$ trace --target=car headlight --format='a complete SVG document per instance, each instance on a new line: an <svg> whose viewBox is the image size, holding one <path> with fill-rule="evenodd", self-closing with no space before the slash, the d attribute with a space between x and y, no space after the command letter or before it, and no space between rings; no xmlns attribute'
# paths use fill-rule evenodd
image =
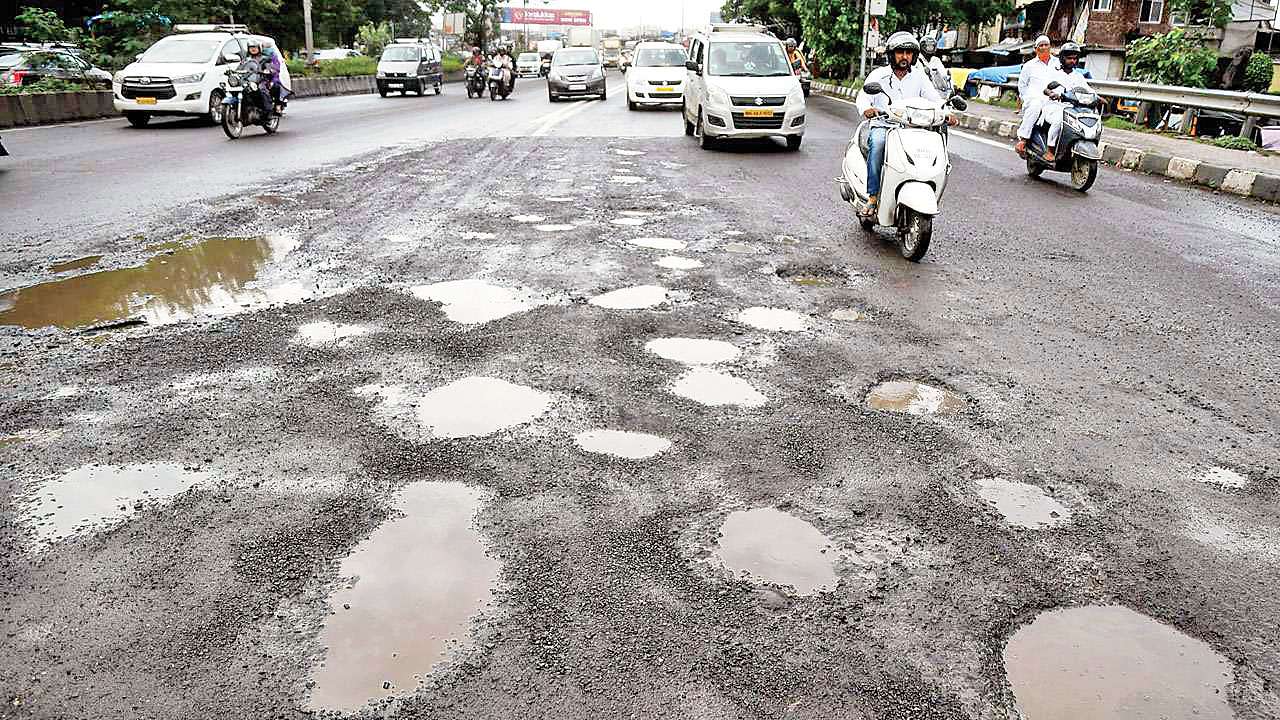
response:
<svg viewBox="0 0 1280 720"><path fill-rule="evenodd" d="M113 76L111 81L115 84L122 84L124 77L124 71L117 71Z"/></svg>
<svg viewBox="0 0 1280 720"><path fill-rule="evenodd" d="M189 84L201 82L206 74L203 73L198 73L176 78L171 81L175 84Z"/></svg>
<svg viewBox="0 0 1280 720"><path fill-rule="evenodd" d="M384 78L387 76L386 75L385 71L379 70L377 71L376 72L376 77L379 78Z"/></svg>
<svg viewBox="0 0 1280 720"><path fill-rule="evenodd" d="M717 87L708 87L708 97L712 104L715 105L729 106L732 104L728 95L724 90Z"/></svg>
<svg viewBox="0 0 1280 720"><path fill-rule="evenodd" d="M804 104L804 96L801 87L797 87L788 94L787 102L789 105Z"/></svg>
<svg viewBox="0 0 1280 720"><path fill-rule="evenodd" d="M598 79L603 77L604 73L602 68L598 66L592 68L592 70L589 76L589 79Z"/></svg>

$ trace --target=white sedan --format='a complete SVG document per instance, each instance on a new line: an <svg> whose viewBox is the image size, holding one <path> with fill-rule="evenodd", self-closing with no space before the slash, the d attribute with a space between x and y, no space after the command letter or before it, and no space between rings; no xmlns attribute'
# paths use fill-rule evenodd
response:
<svg viewBox="0 0 1280 720"><path fill-rule="evenodd" d="M681 46L671 43L645 42L637 45L634 52L633 62L626 73L627 97L628 109L633 110L642 105L680 105L683 101L687 54Z"/></svg>

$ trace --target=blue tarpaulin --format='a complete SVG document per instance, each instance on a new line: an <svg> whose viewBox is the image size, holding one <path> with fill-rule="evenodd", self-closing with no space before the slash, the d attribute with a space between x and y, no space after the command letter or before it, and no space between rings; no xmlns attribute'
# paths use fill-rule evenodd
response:
<svg viewBox="0 0 1280 720"><path fill-rule="evenodd" d="M968 76L966 80L966 84L973 83L981 81L1002 84L1009 80L1010 75L1018 73L1021 69L1021 65L1011 65L1009 66L1002 66L985 68L973 71Z"/></svg>

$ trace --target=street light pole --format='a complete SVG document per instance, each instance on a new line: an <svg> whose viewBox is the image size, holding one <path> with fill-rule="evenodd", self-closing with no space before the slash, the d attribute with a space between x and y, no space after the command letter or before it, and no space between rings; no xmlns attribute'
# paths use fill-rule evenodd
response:
<svg viewBox="0 0 1280 720"><path fill-rule="evenodd" d="M310 63L314 57L314 50L312 20L312 0L303 0L304 31L306 51L306 62Z"/></svg>
<svg viewBox="0 0 1280 720"><path fill-rule="evenodd" d="M862 36L859 71L859 78L866 78L866 73L867 44L869 37L869 6L870 0L864 0L864 4L862 22Z"/></svg>
<svg viewBox="0 0 1280 720"><path fill-rule="evenodd" d="M529 0L524 0L523 4L524 10L524 39L525 49L530 48L529 35L529 25L527 12Z"/></svg>

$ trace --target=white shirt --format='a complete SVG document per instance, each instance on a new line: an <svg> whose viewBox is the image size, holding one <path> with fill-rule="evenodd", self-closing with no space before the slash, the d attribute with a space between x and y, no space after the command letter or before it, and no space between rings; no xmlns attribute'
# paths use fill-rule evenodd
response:
<svg viewBox="0 0 1280 720"><path fill-rule="evenodd" d="M1041 62L1037 56L1022 65L1018 82L1020 98L1024 104L1044 99L1043 91L1052 80L1060 80L1061 72L1059 61L1056 57L1051 56L1048 63Z"/></svg>
<svg viewBox="0 0 1280 720"><path fill-rule="evenodd" d="M870 102L866 105L860 104L860 109L864 110L869 106L885 111L890 105L890 98L893 105L900 105L905 98L921 97L937 102L942 100L926 72L914 66L904 77L898 78L890 66L881 66L867 76L866 83L876 82L880 84L882 92L875 95L859 94Z"/></svg>
<svg viewBox="0 0 1280 720"><path fill-rule="evenodd" d="M950 78L950 74L937 55L930 58L927 63L923 63L923 54L921 57L922 68L926 69L930 75L932 83L940 95L945 94L949 94L953 88L953 84Z"/></svg>

